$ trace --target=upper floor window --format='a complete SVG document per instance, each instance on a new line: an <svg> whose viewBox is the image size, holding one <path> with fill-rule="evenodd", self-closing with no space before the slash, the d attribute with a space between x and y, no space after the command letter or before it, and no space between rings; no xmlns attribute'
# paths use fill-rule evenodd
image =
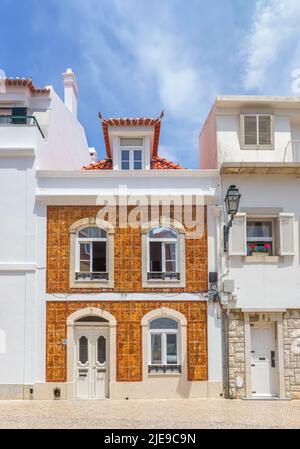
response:
<svg viewBox="0 0 300 449"><path fill-rule="evenodd" d="M148 279L172 279L179 280L180 276L178 269L178 256L177 258L178 234L174 229L161 227L159 228L151 229L148 236L149 244L148 273Z"/></svg>
<svg viewBox="0 0 300 449"><path fill-rule="evenodd" d="M268 256L291 256L295 255L294 228L294 213L278 212L267 213L260 216L247 215L247 213L237 213L233 221L229 237L229 254L232 256L251 256L249 261L261 260L273 262Z"/></svg>
<svg viewBox="0 0 300 449"><path fill-rule="evenodd" d="M274 255L275 248L274 241L274 227L275 223L273 220L257 219L247 219L247 256L253 256L261 254L263 255L270 256Z"/></svg>
<svg viewBox="0 0 300 449"><path fill-rule="evenodd" d="M76 274L75 276L76 280L95 280L108 279L107 264L107 232L97 227L87 227L78 231L77 236L77 247L76 270Z"/></svg>
<svg viewBox="0 0 300 449"><path fill-rule="evenodd" d="M148 352L149 356L148 365L148 369L149 373L162 372L166 373L171 372L180 372L181 368L179 359L178 342L178 322L170 318L162 317L151 320L149 328L149 343Z"/></svg>
<svg viewBox="0 0 300 449"><path fill-rule="evenodd" d="M121 166L121 170L141 170L143 167L143 156L144 138L136 138L134 137L130 138L126 138L124 137L120 139Z"/></svg>
<svg viewBox="0 0 300 449"><path fill-rule="evenodd" d="M268 114L245 114L241 116L241 138L243 146L267 147L271 147L273 143L272 116Z"/></svg>

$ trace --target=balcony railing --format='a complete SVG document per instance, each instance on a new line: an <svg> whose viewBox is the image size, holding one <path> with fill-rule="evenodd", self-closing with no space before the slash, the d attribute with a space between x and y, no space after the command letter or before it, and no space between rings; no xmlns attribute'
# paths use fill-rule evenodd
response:
<svg viewBox="0 0 300 449"><path fill-rule="evenodd" d="M284 161L282 162L300 162L300 140L293 140L289 141L285 148L284 157Z"/></svg>
<svg viewBox="0 0 300 449"><path fill-rule="evenodd" d="M174 272L148 272L147 276L148 278L148 280L180 280L180 273Z"/></svg>
<svg viewBox="0 0 300 449"><path fill-rule="evenodd" d="M36 118L36 117L32 116L28 116L8 115L0 115L0 125L27 125L36 126L38 129L42 137L45 138L45 137L42 131Z"/></svg>
<svg viewBox="0 0 300 449"><path fill-rule="evenodd" d="M166 365L148 365L148 373L181 373L181 365L173 365L170 364Z"/></svg>
<svg viewBox="0 0 300 449"><path fill-rule="evenodd" d="M82 280L86 281L90 280L108 280L108 273L106 272L76 272L75 278L77 279L75 280Z"/></svg>

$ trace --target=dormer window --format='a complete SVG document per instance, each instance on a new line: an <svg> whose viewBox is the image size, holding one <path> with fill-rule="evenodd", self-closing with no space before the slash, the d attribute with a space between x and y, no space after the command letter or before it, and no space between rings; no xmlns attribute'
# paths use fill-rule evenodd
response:
<svg viewBox="0 0 300 449"><path fill-rule="evenodd" d="M121 166L121 170L143 170L143 160L144 138L128 138L122 137L124 138L120 138Z"/></svg>

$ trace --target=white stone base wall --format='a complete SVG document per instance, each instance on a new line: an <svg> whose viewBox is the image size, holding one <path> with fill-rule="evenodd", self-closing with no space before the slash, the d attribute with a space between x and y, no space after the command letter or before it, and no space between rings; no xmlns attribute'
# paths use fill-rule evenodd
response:
<svg viewBox="0 0 300 449"><path fill-rule="evenodd" d="M285 383L286 397L294 399L300 399L300 310L288 310L283 317L283 335L285 375Z"/></svg>

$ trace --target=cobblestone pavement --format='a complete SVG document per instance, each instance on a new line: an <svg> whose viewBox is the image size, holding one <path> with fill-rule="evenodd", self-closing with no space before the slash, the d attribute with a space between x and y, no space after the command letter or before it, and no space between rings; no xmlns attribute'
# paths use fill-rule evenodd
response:
<svg viewBox="0 0 300 449"><path fill-rule="evenodd" d="M139 400L119 401L113 400L91 401L0 401L0 428L107 428L111 429L124 428L145 428L149 429L154 428L166 429L187 428L300 428L300 401L253 401L212 399L208 400L195 399L183 400Z"/></svg>

